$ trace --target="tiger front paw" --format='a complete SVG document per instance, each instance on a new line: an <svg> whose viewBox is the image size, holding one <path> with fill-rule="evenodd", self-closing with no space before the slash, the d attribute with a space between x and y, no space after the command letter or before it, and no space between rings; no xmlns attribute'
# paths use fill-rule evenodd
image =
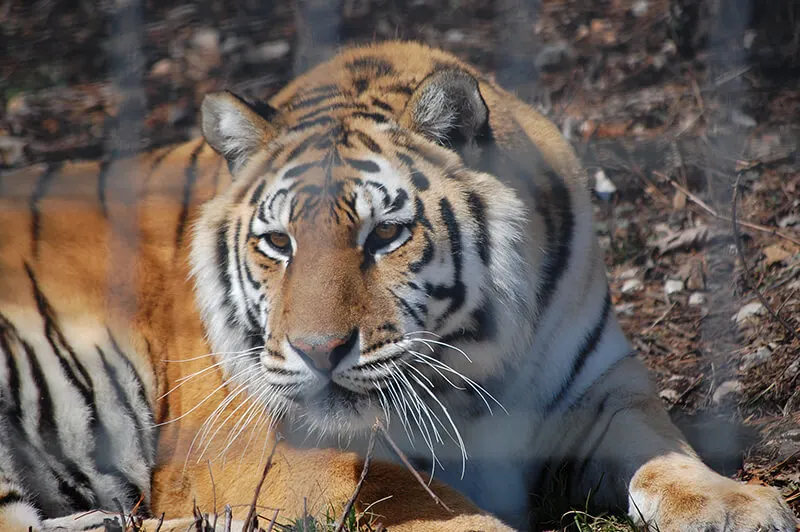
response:
<svg viewBox="0 0 800 532"><path fill-rule="evenodd" d="M664 532L727 531L748 532L753 531L796 532L799 522L777 490L772 487L744 484L719 475L693 457L672 454L649 461L637 471L630 484L629 513L636 523L648 530Z"/></svg>

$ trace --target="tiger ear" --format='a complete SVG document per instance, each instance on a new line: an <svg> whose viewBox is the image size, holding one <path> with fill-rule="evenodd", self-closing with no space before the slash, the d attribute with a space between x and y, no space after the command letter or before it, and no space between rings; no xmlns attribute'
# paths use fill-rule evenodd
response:
<svg viewBox="0 0 800 532"><path fill-rule="evenodd" d="M470 145L479 137L488 131L488 108L480 92L478 82L471 74L459 69L448 69L433 73L424 80L412 95L400 120L401 125L424 135L440 144L457 150Z"/></svg>
<svg viewBox="0 0 800 532"><path fill-rule="evenodd" d="M265 104L262 109L252 106L228 90L208 94L204 97L201 108L201 119L203 135L210 146L227 159L230 170L234 174L240 170L254 153L263 148L277 135L276 129L270 124L269 118L277 112Z"/></svg>

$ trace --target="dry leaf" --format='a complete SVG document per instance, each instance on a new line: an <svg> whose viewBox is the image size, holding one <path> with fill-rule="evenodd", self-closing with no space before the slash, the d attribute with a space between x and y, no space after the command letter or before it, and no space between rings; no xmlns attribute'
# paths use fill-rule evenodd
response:
<svg viewBox="0 0 800 532"><path fill-rule="evenodd" d="M767 267L777 263L782 263L792 256L793 254L785 249L779 244L775 244L762 249L765 257L765 263Z"/></svg>

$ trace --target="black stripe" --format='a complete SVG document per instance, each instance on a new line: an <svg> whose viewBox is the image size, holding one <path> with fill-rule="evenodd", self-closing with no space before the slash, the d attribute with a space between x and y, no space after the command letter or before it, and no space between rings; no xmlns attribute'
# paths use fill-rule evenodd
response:
<svg viewBox="0 0 800 532"><path fill-rule="evenodd" d="M16 503L27 503L23 496L16 492L12 491L7 493L0 498L0 507L1 507Z"/></svg>
<svg viewBox="0 0 800 532"><path fill-rule="evenodd" d="M228 229L227 219L218 226L216 233L216 259L220 280L223 286L222 306L228 309L231 305L231 280L229 270L229 254L228 237L227 233Z"/></svg>
<svg viewBox="0 0 800 532"><path fill-rule="evenodd" d="M107 182L109 169L112 163L111 159L105 159L100 164L97 182L97 191L98 199L103 217L107 219L109 215L108 210L106 194Z"/></svg>
<svg viewBox="0 0 800 532"><path fill-rule="evenodd" d="M412 167L411 170L411 179L412 183L418 190L423 191L428 190L430 184L428 179L426 175L420 171Z"/></svg>
<svg viewBox="0 0 800 532"><path fill-rule="evenodd" d="M373 140L370 136L365 133L361 131L356 130L352 132L367 149L376 154L381 154L382 150L379 144Z"/></svg>
<svg viewBox="0 0 800 532"><path fill-rule="evenodd" d="M117 370L109 363L105 353L100 346L94 345L103 365L104 370L108 378L117 397L115 402L115 409L121 406L122 413L134 424L139 453L144 456L145 443L143 439L145 435L144 430L127 393L122 384Z"/></svg>
<svg viewBox="0 0 800 532"><path fill-rule="evenodd" d="M22 415L20 393L20 379L18 366L12 350L11 343L12 335L18 344L19 341L15 327L0 313L0 349L4 355L8 376L8 390L10 393L10 400L3 406L8 407L10 402L11 409L4 412L4 415L8 418L21 421Z"/></svg>
<svg viewBox="0 0 800 532"><path fill-rule="evenodd" d="M386 187L381 183L369 180L364 183L364 185L375 189L381 194L382 198L382 203L384 207L388 207L391 201L391 198Z"/></svg>
<svg viewBox="0 0 800 532"><path fill-rule="evenodd" d="M437 328L442 326L446 320L464 304L466 297L466 288L462 279L463 254L460 228L450 203L446 198L442 198L439 203L441 217L447 229L454 272L453 273L454 280L452 286L441 285L433 287L431 296L437 299L451 299L448 307L437 320Z"/></svg>
<svg viewBox="0 0 800 532"><path fill-rule="evenodd" d="M391 120L384 115L379 113L369 112L353 112L350 116L357 118L362 118L374 121L378 123L385 123Z"/></svg>
<svg viewBox="0 0 800 532"><path fill-rule="evenodd" d="M264 191L266 185L266 181L262 180L257 186L254 190L249 200L249 205L253 206L257 204L261 198Z"/></svg>
<svg viewBox="0 0 800 532"><path fill-rule="evenodd" d="M408 155L402 152L397 151L399 152L396 153L397 158L401 160L405 165L411 169L414 165L414 159Z"/></svg>
<svg viewBox="0 0 800 532"><path fill-rule="evenodd" d="M567 378L562 385L551 401L544 410L545 415L549 415L558 408L566 396L568 391L583 368L589 357L593 352L601 338L607 322L610 312L611 303L610 292L606 291L600 316L591 331L585 338L573 359L573 363Z"/></svg>
<svg viewBox="0 0 800 532"><path fill-rule="evenodd" d="M327 99L333 98L342 95L340 87L336 85L324 85L309 90L306 94L316 94L315 96L311 96L295 101L290 102L289 104L292 111L308 107L311 107ZM306 95L304 94L301 98L302 98Z"/></svg>
<svg viewBox="0 0 800 532"><path fill-rule="evenodd" d="M91 483L89 479L72 460L68 458L62 447L57 424L55 418L54 405L47 381L37 358L32 348L25 343L25 350L29 364L31 377L38 392L38 432L46 452L65 468L68 478L57 477L64 482L59 484L59 490L62 495L70 500L75 504L74 509L78 511L92 509L92 492ZM89 421L90 426L96 424L96 412L91 402L83 406L88 406L92 415Z"/></svg>
<svg viewBox="0 0 800 532"><path fill-rule="evenodd" d="M415 324L419 327L424 327L425 323L413 308L402 298L390 290L390 292L396 300L401 306L403 311L414 320Z"/></svg>
<svg viewBox="0 0 800 532"><path fill-rule="evenodd" d="M549 205L549 216L554 215L558 217L559 224L555 234L550 234L547 238L547 255L542 267L543 277L539 284L537 295L539 306L542 312L546 310L556 290L560 280L566 272L568 263L571 253L571 246L574 228L574 220L571 205L570 192L562 180L551 168L544 172L550 182L551 190L547 198L536 198L537 207L542 201L547 201Z"/></svg>
<svg viewBox="0 0 800 532"><path fill-rule="evenodd" d="M356 72L369 71L370 74L376 77L385 76L395 73L395 70L392 64L388 60L373 56L363 56L355 59L347 63L345 67L352 72Z"/></svg>
<svg viewBox="0 0 800 532"><path fill-rule="evenodd" d="M299 123L305 122L317 116L331 111L343 109L350 109L367 110L368 108L365 104L358 102L335 102L321 107L307 113L297 118L296 121Z"/></svg>
<svg viewBox="0 0 800 532"><path fill-rule="evenodd" d="M410 96L414 94L414 88L407 85L399 84L395 84L385 89L386 92L396 92Z"/></svg>
<svg viewBox="0 0 800 532"><path fill-rule="evenodd" d="M290 128L288 132L297 132L305 130L317 126L330 124L334 122L334 119L328 116L321 116L313 120L306 122L302 122L298 123Z"/></svg>
<svg viewBox="0 0 800 532"><path fill-rule="evenodd" d="M312 168L319 165L321 163L314 161L316 162L312 162L300 164L291 168L285 172L283 178L288 179L297 177L303 174Z"/></svg>
<svg viewBox="0 0 800 532"><path fill-rule="evenodd" d="M180 144L168 147L161 152L156 155L153 159L151 167L144 179L143 184L142 190L146 189L147 185L148 185L151 178L166 158L181 146Z"/></svg>
<svg viewBox="0 0 800 532"><path fill-rule="evenodd" d="M394 113L394 109L387 103L377 98L373 98L372 101L373 105L380 108L381 109L390 113Z"/></svg>
<svg viewBox="0 0 800 532"><path fill-rule="evenodd" d="M41 212L39 203L46 195L49 187L56 175L57 171L61 168L61 163L57 164L48 164L44 171L38 176L33 193L30 198L29 203L29 207L31 214L32 253L34 257L38 258L39 248L39 243L41 235Z"/></svg>
<svg viewBox="0 0 800 532"><path fill-rule="evenodd" d="M491 259L490 254L490 241L486 216L486 207L480 196L473 192L468 193L467 201L471 215L477 225L477 229L476 246L483 264L488 267Z"/></svg>
<svg viewBox="0 0 800 532"><path fill-rule="evenodd" d="M404 207L407 202L409 198L408 194L405 190L401 189L397 193L394 200L392 202L391 206L388 210L389 214L400 210Z"/></svg>
<svg viewBox="0 0 800 532"><path fill-rule="evenodd" d="M250 331L255 331L259 328L257 316L254 315L244 287L244 281L239 250L241 230L242 226L241 219L238 219L234 235L234 258L236 265L237 282L242 292L242 297L245 308L246 314L250 327L249 326Z"/></svg>
<svg viewBox="0 0 800 532"><path fill-rule="evenodd" d="M286 159L287 163L293 160L306 151L309 147L320 139L322 135L316 134L312 134L307 137L300 142L296 147L291 150Z"/></svg>
<svg viewBox="0 0 800 532"><path fill-rule="evenodd" d="M346 158L345 159L348 165L359 171L369 173L376 173L380 172L380 166L376 163L374 161Z"/></svg>
<svg viewBox="0 0 800 532"><path fill-rule="evenodd" d="M203 150L205 143L201 142L192 152L190 156L189 163L185 171L185 177L182 197L181 210L178 219L175 242L176 248L180 248L183 242L184 235L188 218L193 189L197 179L197 163L199 154Z"/></svg>

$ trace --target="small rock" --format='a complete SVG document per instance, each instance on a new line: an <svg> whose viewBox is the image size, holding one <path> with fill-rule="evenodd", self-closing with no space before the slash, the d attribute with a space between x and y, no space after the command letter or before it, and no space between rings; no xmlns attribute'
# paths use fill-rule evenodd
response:
<svg viewBox="0 0 800 532"><path fill-rule="evenodd" d="M733 318L739 326L755 316L762 315L765 311L765 307L759 302L753 302L743 306L737 313Z"/></svg>
<svg viewBox="0 0 800 532"><path fill-rule="evenodd" d="M257 46L247 54L247 58L248 62L255 63L268 62L277 60L287 55L291 48L289 43L283 39L278 41L268 42Z"/></svg>
<svg viewBox="0 0 800 532"><path fill-rule="evenodd" d="M795 441L800 441L800 429L791 429L787 431L783 434L784 438Z"/></svg>
<svg viewBox="0 0 800 532"><path fill-rule="evenodd" d="M596 171L594 175L595 182L594 189L595 193L604 201L609 201L614 194L616 193L617 189L613 182L606 176L605 172L601 169Z"/></svg>
<svg viewBox="0 0 800 532"><path fill-rule="evenodd" d="M751 29L744 32L743 41L743 46L745 50L749 50L751 48L756 37L756 31Z"/></svg>
<svg viewBox="0 0 800 532"><path fill-rule="evenodd" d="M720 404L727 396L740 393L743 388L741 382L734 380L729 380L720 384L713 394L712 399L715 404Z"/></svg>
<svg viewBox="0 0 800 532"><path fill-rule="evenodd" d="M151 77L159 78L162 77L166 77L173 73L175 67L174 63L171 59L167 58L162 59L157 61L151 68L149 73Z"/></svg>
<svg viewBox="0 0 800 532"><path fill-rule="evenodd" d="M745 128L752 128L757 126L756 120L752 117L742 112L737 109L731 109L730 115L731 121L735 124Z"/></svg>
<svg viewBox="0 0 800 532"><path fill-rule="evenodd" d="M195 30L192 36L191 41L192 47L199 48L212 52L218 52L220 43L220 33L216 29L207 27L205 28L199 28Z"/></svg>
<svg viewBox="0 0 800 532"><path fill-rule="evenodd" d="M624 294L630 294L642 290L643 284L641 280L635 279L627 279L623 284L621 291Z"/></svg>
<svg viewBox="0 0 800 532"><path fill-rule="evenodd" d="M464 33L457 29L451 29L445 32L444 37L445 41L452 43L460 43L464 41L465 37Z"/></svg>
<svg viewBox="0 0 800 532"><path fill-rule="evenodd" d="M539 69L545 69L563 66L564 62L571 60L574 54L569 44L566 41L560 40L549 44L543 45L538 52L534 60L534 64Z"/></svg>
<svg viewBox="0 0 800 532"><path fill-rule="evenodd" d="M631 302L623 303L619 304L614 307L616 314L620 316L633 316L635 308L635 303Z"/></svg>
<svg viewBox="0 0 800 532"><path fill-rule="evenodd" d="M667 388L660 391L659 396L673 404L679 398L680 394L675 390L670 388Z"/></svg>
<svg viewBox="0 0 800 532"><path fill-rule="evenodd" d="M746 371L754 367L762 364L769 360L772 355L772 351L768 346L764 346L751 353L747 354L743 356L740 364L740 368L742 371Z"/></svg>
<svg viewBox="0 0 800 532"><path fill-rule="evenodd" d="M692 258L683 265L679 270L676 277L684 281L688 290L698 291L702 291L706 289L703 264L702 260L696 258Z"/></svg>
<svg viewBox="0 0 800 532"><path fill-rule="evenodd" d="M787 382L795 377L800 371L800 359L793 362L784 372L784 378L787 379Z"/></svg>
<svg viewBox="0 0 800 532"><path fill-rule="evenodd" d="M800 225L800 215L793 214L785 217L781 218L778 222L779 227L784 228L791 227L796 225Z"/></svg>
<svg viewBox="0 0 800 532"><path fill-rule="evenodd" d="M0 164L9 167L22 165L25 160L25 148L28 143L25 139L7 136L0 136Z"/></svg>
<svg viewBox="0 0 800 532"><path fill-rule="evenodd" d="M631 14L632 14L636 17L640 17L646 14L648 10L648 0L636 0L633 4L630 9Z"/></svg>
<svg viewBox="0 0 800 532"><path fill-rule="evenodd" d="M629 268L620 273L619 278L619 279L624 280L632 279L635 278L638 273L638 268Z"/></svg>
<svg viewBox="0 0 800 532"><path fill-rule="evenodd" d="M683 281L679 280L668 280L665 282L664 289L666 294L669 295L682 292L684 289L684 285Z"/></svg>
<svg viewBox="0 0 800 532"><path fill-rule="evenodd" d="M705 294L699 292L695 292L690 295L688 302L689 306L701 306L705 304L707 300Z"/></svg>

